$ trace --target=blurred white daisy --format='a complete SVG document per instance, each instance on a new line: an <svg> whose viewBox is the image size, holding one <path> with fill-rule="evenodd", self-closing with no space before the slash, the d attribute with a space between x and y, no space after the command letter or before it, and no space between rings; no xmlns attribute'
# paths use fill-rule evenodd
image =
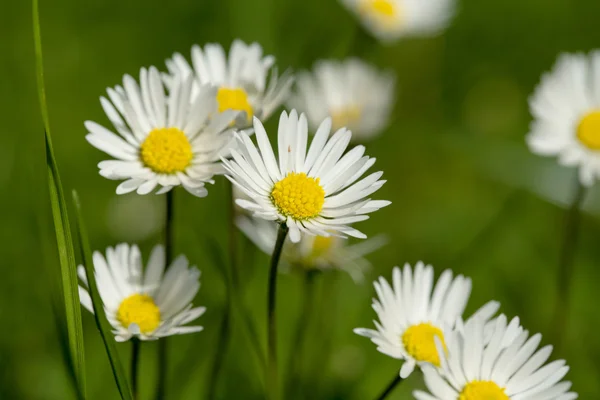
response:
<svg viewBox="0 0 600 400"><path fill-rule="evenodd" d="M288 224L291 242L300 242L301 233L323 236L333 235L366 238L363 233L351 227L350 224L368 219L367 214L389 205L389 201L372 200L368 197L379 189L386 181L380 180L382 172L373 173L358 181L376 160L364 155L365 146L358 146L344 154L351 138L351 131L341 128L330 139L331 119L326 119L319 127L307 152L308 129L305 114L299 116L294 109L289 116L285 111L281 114L278 132L278 161L275 156L264 127L258 119L254 117L254 128L258 145L258 150L247 134L241 131L236 137L238 150L231 150L232 160L223 159L228 178L242 190L252 200L236 199L237 204L251 212L257 217Z"/></svg>
<svg viewBox="0 0 600 400"><path fill-rule="evenodd" d="M288 71L279 77L275 66L275 58L271 55L263 55L263 48L257 43L247 44L240 40L234 40L227 57L222 46L218 44L206 44L203 49L197 45L193 46L191 52L191 66L180 53L175 53L166 63L169 72L173 75L194 76L194 95L198 86L209 84L217 87L218 91L216 95L219 111L236 110L241 112L236 122L238 127L246 127L251 126L253 115L264 121L283 103L287 100L293 80L292 74Z"/></svg>
<svg viewBox="0 0 600 400"><path fill-rule="evenodd" d="M355 333L370 338L380 352L394 358L404 360L399 376L405 378L411 374L416 366L422 366L428 363L439 366L440 362L435 342L435 337L445 346L446 337L454 329L457 319L462 316L471 292L471 280L461 275L454 277L450 270L444 270L433 289L434 278L433 268L429 265L425 266L422 262L417 262L414 273L410 265L406 264L402 270L398 267L393 268L393 280L392 287L382 276L374 284L378 299L373 299L373 308L377 314L379 320L374 322L377 329L356 328ZM499 303L491 301L479 309L471 318L480 318L486 321L493 316L499 307Z"/></svg>
<svg viewBox="0 0 600 400"><path fill-rule="evenodd" d="M434 35L445 29L454 13L455 5L455 0L340 0L350 11L358 17L362 24L373 36L382 41L393 41L403 37L412 36L429 36Z"/></svg>
<svg viewBox="0 0 600 400"><path fill-rule="evenodd" d="M147 194L158 188L157 194L166 193L174 187L181 185L189 192L202 198L207 195L206 183L214 183L213 176L223 172L220 157L227 153L233 134L231 124L238 113L230 111L217 114L216 89L205 86L199 88L195 99L191 101L191 77L184 79L174 76L170 90L167 95L157 68L152 67L148 70L142 67L140 74L140 86L129 74L123 77L123 86L106 89L110 100L104 97L100 98L101 105L119 135L93 121L86 121L85 125L89 133L86 138L92 145L117 159L104 161L98 164L102 176L115 180L126 180L117 187L117 195L135 191L139 194Z"/></svg>
<svg viewBox="0 0 600 400"><path fill-rule="evenodd" d="M528 338L529 334L520 327L516 318L508 325L506 316L502 315L486 325L481 319L471 320L463 329L447 336L445 345L438 341L438 351L441 357L439 368L428 365L422 368L428 393L417 391L413 394L417 400L570 400L578 398L577 394L569 391L571 387L571 382L560 382L567 373L569 369L564 360L557 360L544 365L552 353L552 346L546 346L538 350L542 335L538 334Z"/></svg>
<svg viewBox="0 0 600 400"><path fill-rule="evenodd" d="M152 340L171 335L199 332L204 328L200 326L182 326L201 316L205 311L205 307L192 308L192 302L200 287L200 271L194 266L190 267L186 256L180 256L173 261L165 274L166 262L164 248L159 245L154 247L144 273L139 249L136 245L120 244L113 248L108 246L105 257L99 252L94 252L93 257L95 276L99 293L102 299L107 318L114 330L115 339L120 342L136 337L142 340ZM92 303L88 291L80 286L79 291L81 304L93 314ZM83 283L87 286L87 282L84 267L79 265L78 274Z"/></svg>
<svg viewBox="0 0 600 400"><path fill-rule="evenodd" d="M394 103L395 81L394 75L389 72L381 72L374 67L356 58L351 58L342 62L338 61L320 61L316 63L312 73L304 72L299 74L297 78L297 89L289 101L290 107L306 113L310 128L315 130L318 126L327 116L331 116L334 130L345 127L352 131L354 140L364 140L379 134L387 126Z"/></svg>
<svg viewBox="0 0 600 400"><path fill-rule="evenodd" d="M382 236L377 236L357 244L349 245L347 240L336 236L316 236L304 235L298 243L286 241L283 248L282 258L289 268L305 271L337 269L345 271L357 282L363 281L365 272L372 267L368 260L363 257L381 247L388 241ZM273 252L277 236L277 224L271 221L243 216L238 216L236 222L239 228L260 250L269 255Z"/></svg>
<svg viewBox="0 0 600 400"><path fill-rule="evenodd" d="M560 56L552 71L543 75L542 79L529 101L531 112L534 118L527 138L527 142L532 152L546 156L557 156L560 164L579 167L579 178L583 185L590 186L600 177L600 51L595 51L588 56L583 54L564 54Z"/></svg>

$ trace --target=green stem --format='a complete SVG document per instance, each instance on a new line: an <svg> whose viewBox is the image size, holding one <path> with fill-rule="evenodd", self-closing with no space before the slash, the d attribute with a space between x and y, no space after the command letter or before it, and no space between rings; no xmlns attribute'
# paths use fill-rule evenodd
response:
<svg viewBox="0 0 600 400"><path fill-rule="evenodd" d="M138 393L138 370L140 349L141 345L141 341L136 338L132 338L132 351L130 369L130 374L131 384L133 399L136 400L139 398Z"/></svg>
<svg viewBox="0 0 600 400"><path fill-rule="evenodd" d="M389 383L380 395L375 399L380 400L381 400L385 399L388 395L392 393L392 392L403 380L399 375L397 373L393 380Z"/></svg>
<svg viewBox="0 0 600 400"><path fill-rule="evenodd" d="M175 190L173 189L166 194L166 203L165 238L165 255L166 265L165 272L173 260L174 225L174 204L175 200L174 195ZM167 347L167 338L163 338L159 340L158 347L158 369L159 369L157 382L156 399L161 400L165 399L168 366Z"/></svg>
<svg viewBox="0 0 600 400"><path fill-rule="evenodd" d="M586 192L586 188L578 181L574 197L566 216L563 240L558 264L557 301L552 326L554 330L554 344L556 349L560 349L566 328L567 316L568 312L569 294L573 273L573 263L577 244L579 236L579 229L581 212L581 208Z"/></svg>
<svg viewBox="0 0 600 400"><path fill-rule="evenodd" d="M219 340L217 345L213 367L209 378L207 398L211 400L215 399L218 385L218 380L226 358L227 346L229 342L231 334L231 308L229 300L226 306L226 310L221 323L219 334Z"/></svg>
<svg viewBox="0 0 600 400"><path fill-rule="evenodd" d="M268 322L267 330L268 334L268 362L266 382L269 400L278 400L277 371L277 340L276 317L276 290L278 270L278 266L285 240L289 229L285 223L281 223L279 228L273 253L271 259L269 275L268 290L267 318Z"/></svg>

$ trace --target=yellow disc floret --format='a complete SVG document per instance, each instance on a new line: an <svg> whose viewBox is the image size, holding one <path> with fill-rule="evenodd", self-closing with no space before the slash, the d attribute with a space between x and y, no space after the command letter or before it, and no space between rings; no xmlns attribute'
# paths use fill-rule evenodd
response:
<svg viewBox="0 0 600 400"><path fill-rule="evenodd" d="M151 131L141 146L140 155L143 163L154 172L164 174L173 174L177 172L183 172L190 164L193 158L192 148L185 134L177 128L159 128Z"/></svg>
<svg viewBox="0 0 600 400"><path fill-rule="evenodd" d="M138 325L142 333L147 334L152 332L160 325L161 315L159 307L155 304L153 298L144 294L134 294L124 299L119 306L117 313L117 320L121 323L123 327L127 328L133 323Z"/></svg>
<svg viewBox="0 0 600 400"><path fill-rule="evenodd" d="M489 381L472 381L464 387L459 396L458 400L510 400L510 398L505 394L504 389L499 387L495 382Z"/></svg>
<svg viewBox="0 0 600 400"><path fill-rule="evenodd" d="M589 113L582 118L578 126L577 131L577 136L580 141L587 147L593 150L600 150L600 110Z"/></svg>
<svg viewBox="0 0 600 400"><path fill-rule="evenodd" d="M271 193L271 200L280 213L286 217L290 217L296 220L305 220L318 216L322 209L325 198L325 192L319 182L319 178L308 177L305 173L289 173L285 178L275 184Z"/></svg>
<svg viewBox="0 0 600 400"><path fill-rule="evenodd" d="M422 323L408 327L402 336L402 341L406 350L415 360L423 362L428 362L436 366L440 367L440 361L434 338L437 336L441 342L444 348L446 347L442 331L438 328L428 323Z"/></svg>
<svg viewBox="0 0 600 400"><path fill-rule="evenodd" d="M334 131L343 127L353 128L353 124L354 125L360 121L362 114L361 108L355 105L351 105L344 108L337 109L331 111L332 124Z"/></svg>
<svg viewBox="0 0 600 400"><path fill-rule="evenodd" d="M217 94L218 110L221 112L228 110L245 111L248 121L251 121L253 116L253 109L250 103L249 103L247 94L242 88L227 88L223 87L218 90Z"/></svg>
<svg viewBox="0 0 600 400"><path fill-rule="evenodd" d="M399 13L397 1L389 0L361 0L358 9L363 16L371 18L377 22L386 25L390 25L397 19Z"/></svg>

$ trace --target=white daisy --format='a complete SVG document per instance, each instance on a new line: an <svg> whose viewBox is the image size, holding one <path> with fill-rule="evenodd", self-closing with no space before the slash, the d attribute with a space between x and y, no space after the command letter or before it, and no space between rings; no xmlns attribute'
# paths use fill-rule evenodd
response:
<svg viewBox="0 0 600 400"><path fill-rule="evenodd" d="M204 328L200 326L182 326L201 316L205 311L205 307L192 308L192 302L200 287L200 271L194 266L190 267L187 259L183 255L176 258L165 273L166 262L164 248L159 245L152 250L145 273L143 272L142 261L139 248L135 245L119 244L115 248L109 247L106 252L106 258L99 252L94 252L93 259L97 287L103 303L107 318L114 329L115 339L120 342L126 341L135 336L142 340L152 340L171 335L199 332ZM92 302L87 290L79 286L80 303L93 314ZM83 283L87 286L87 282L84 267L79 265L78 274Z"/></svg>
<svg viewBox="0 0 600 400"><path fill-rule="evenodd" d="M340 0L349 10L359 18L363 26L376 38L383 41L393 41L402 37L413 36L427 36L434 35L445 29L454 13L455 0Z"/></svg>
<svg viewBox="0 0 600 400"><path fill-rule="evenodd" d="M309 121L310 128L314 130L327 116L331 116L334 130L346 127L353 132L353 139L358 140L367 139L379 134L386 127L394 104L395 78L391 72L382 72L358 59L352 58L345 61L320 61L315 64L313 73L304 72L298 75L296 92L289 101L290 106L306 113Z"/></svg>
<svg viewBox="0 0 600 400"><path fill-rule="evenodd" d="M600 177L600 51L595 51L588 56L581 54L564 54L560 56L552 71L543 75L541 82L530 99L530 109L534 118L527 138L527 142L532 152L546 156L558 156L559 163L568 166L577 166L579 170L579 178L583 185L590 186Z"/></svg>
<svg viewBox="0 0 600 400"><path fill-rule="evenodd" d="M263 48L257 43L247 44L240 40L233 40L228 58L222 46L218 44L206 44L203 49L197 45L193 46L191 52L192 67L181 54L176 53L166 63L168 69L172 75L195 76L194 87L194 93L197 86L208 84L218 87L217 98L219 111L236 110L241 112L236 122L239 127L247 127L251 125L253 115L262 120L266 120L288 97L293 80L292 74L288 72L279 77L274 67L275 59L272 55L263 56Z"/></svg>
<svg viewBox="0 0 600 400"><path fill-rule="evenodd" d="M364 256L382 247L387 241L384 237L378 236L357 244L349 245L347 240L336 236L312 236L306 235L297 243L285 242L283 249L282 258L288 267L302 271L338 269L348 272L355 281L360 283L364 278L364 273L372 266ZM268 255L272 254L277 236L277 224L271 221L243 216L239 216L236 221L238 227L258 248Z"/></svg>
<svg viewBox="0 0 600 400"><path fill-rule="evenodd" d="M386 181L380 180L383 172L376 172L357 182L376 160L364 155L365 146L358 146L343 155L351 139L351 132L341 128L330 139L331 119L326 119L319 127L307 152L308 129L305 114L299 116L294 109L289 116L285 111L281 115L278 132L278 161L275 156L264 127L258 119L254 117L254 128L258 145L258 150L248 135L242 132L236 136L238 150L231 150L233 160L223 159L228 178L242 190L252 200L236 199L238 205L252 212L257 217L287 224L292 242L300 241L301 233L323 236L333 235L366 238L364 234L349 225L369 218L366 214L388 205L389 201L372 200L368 197L380 188Z"/></svg>
<svg viewBox="0 0 600 400"><path fill-rule="evenodd" d="M520 328L518 318L513 319L508 325L506 316L502 315L486 325L480 318L473 320L462 329L446 337L445 347L438 340L438 351L441 356L439 370L430 365L423 367L426 386L430 393L417 391L413 394L417 400L572 400L578 398L577 394L569 391L571 382L560 382L569 370L564 360L557 360L544 365L550 356L553 346L546 346L538 350L542 335L538 334L528 338L529 333Z"/></svg>
<svg viewBox="0 0 600 400"><path fill-rule="evenodd" d="M89 132L86 138L92 145L117 159L99 162L100 174L108 179L125 180L117 188L117 195L137 190L137 194L147 194L159 187L157 194L165 193L180 184L189 192L200 197L207 196L206 183L214 183L213 176L223 172L220 157L226 153L234 133L230 126L238 113L230 111L217 114L216 89L205 86L199 88L195 99L191 101L191 77L184 79L173 77L171 89L167 95L157 68L152 67L148 70L142 67L140 74L140 86L129 74L123 77L123 86L107 89L109 99L101 97L100 102L108 118L119 135L93 121L86 121L85 125Z"/></svg>
<svg viewBox="0 0 600 400"><path fill-rule="evenodd" d="M394 358L404 360L399 374L403 378L409 376L417 365L422 366L429 363L440 366L440 361L434 339L438 338L444 345L446 336L451 333L457 320L463 313L471 292L471 280L461 275L454 277L450 270L444 270L433 289L433 268L429 265L425 266L422 262L417 262L414 272L407 263L402 271L398 266L393 269L393 280L392 287L382 276L374 284L379 299L373 299L373 308L377 314L379 321L374 321L377 330L361 328L355 329L355 333L370 338L380 352ZM491 301L479 309L471 318L481 318L486 321L499 309L499 303Z"/></svg>

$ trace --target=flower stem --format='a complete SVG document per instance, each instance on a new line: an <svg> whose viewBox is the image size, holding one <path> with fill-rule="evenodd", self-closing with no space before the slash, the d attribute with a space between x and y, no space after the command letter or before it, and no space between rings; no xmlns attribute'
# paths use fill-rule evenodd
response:
<svg viewBox="0 0 600 400"><path fill-rule="evenodd" d="M266 381L269 400L278 400L277 371L277 340L276 317L276 289L278 270L278 266L284 243L289 229L285 223L281 223L279 228L275 245L271 260L269 275L268 290L267 318L268 322L267 330L268 334L268 361Z"/></svg>
<svg viewBox="0 0 600 400"><path fill-rule="evenodd" d="M165 271L170 265L173 258L174 226L174 189L173 189L166 193L166 203L165 238L165 256L166 264ZM165 398L167 374L168 369L167 364L167 338L163 338L159 340L158 347L158 374L156 396L156 400L162 400Z"/></svg>
<svg viewBox="0 0 600 400"><path fill-rule="evenodd" d="M397 373L393 380L389 383L380 395L375 399L380 400L381 400L385 399L388 395L392 393L392 392L396 387L396 386L400 384L403 380L399 375L398 373Z"/></svg>
<svg viewBox="0 0 600 400"><path fill-rule="evenodd" d="M141 341L136 338L132 338L132 351L130 369L131 388L132 390L133 399L136 400L139 398L138 393L138 370L140 349L141 345Z"/></svg>
<svg viewBox="0 0 600 400"><path fill-rule="evenodd" d="M559 261L558 271L557 294L557 301L554 313L553 322L552 326L554 330L554 344L556 349L560 348L566 329L567 316L568 312L569 294L573 273L573 269L572 265L574 260L576 248L579 236L579 229L581 212L581 208L586 192L586 188L578 181L574 197L566 216L564 234Z"/></svg>

